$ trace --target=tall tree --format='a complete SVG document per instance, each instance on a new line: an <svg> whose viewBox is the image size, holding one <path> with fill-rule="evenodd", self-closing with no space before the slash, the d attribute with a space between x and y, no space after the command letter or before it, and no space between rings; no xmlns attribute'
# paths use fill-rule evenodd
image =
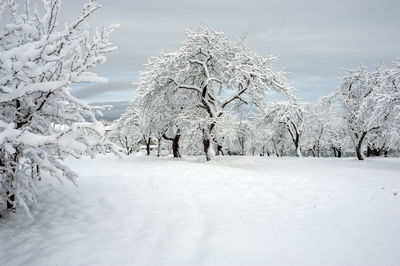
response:
<svg viewBox="0 0 400 266"><path fill-rule="evenodd" d="M196 119L202 131L203 145L207 160L210 160L215 153L213 148L214 130L219 117L223 116L228 106L236 104L253 104L258 107L265 104L266 92L270 90L292 94L289 88L284 82L283 73L272 71L272 63L276 61L274 57L262 57L244 47L243 43L236 44L228 40L223 33L200 27L197 31L186 31L187 38L180 49L175 53L155 59L149 63L148 67L142 78L141 85L147 88L147 93L154 94L166 91L170 93L181 92L189 93L194 101L191 109L196 110ZM152 78L159 73L163 72L163 78Z"/></svg>

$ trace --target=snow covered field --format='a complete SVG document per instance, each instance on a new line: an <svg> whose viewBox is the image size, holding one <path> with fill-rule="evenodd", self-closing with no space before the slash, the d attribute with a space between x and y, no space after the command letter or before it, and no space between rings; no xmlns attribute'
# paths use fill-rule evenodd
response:
<svg viewBox="0 0 400 266"><path fill-rule="evenodd" d="M25 222L17 217L0 221L0 265L169 265L173 266L184 265L349 265L400 265L400 160L382 158L358 162L352 158L340 159L235 157L221 157L210 163L205 163L198 159L147 158L143 156L132 156L121 160L111 156L101 156L96 159L68 160L68 165L80 174L79 189L66 181L63 186L54 181L41 188L39 201L33 212L34 220Z"/></svg>

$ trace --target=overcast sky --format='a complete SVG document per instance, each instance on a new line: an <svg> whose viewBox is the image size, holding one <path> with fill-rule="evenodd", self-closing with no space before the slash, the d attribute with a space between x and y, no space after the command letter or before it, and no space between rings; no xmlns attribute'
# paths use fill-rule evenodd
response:
<svg viewBox="0 0 400 266"><path fill-rule="evenodd" d="M307 101L314 101L320 96L326 95L338 85L338 75L344 69L357 66L361 63L370 66L380 63L391 64L395 59L400 57L400 0L363 1L347 0L326 1L322 0L292 1L282 1L226 0L180 1L176 0L162 1L154 1L102 0L102 8L89 20L90 26L105 25L117 22L121 25L119 30L113 34L111 39L119 49L110 55L107 63L97 68L97 72L110 80L108 85L91 85L84 91L78 91L77 95L89 102L130 100L132 91L129 83L138 81L139 73L149 57L159 55L161 50L170 51L176 50L185 38L184 29L194 29L201 25L225 32L230 39L235 40L245 32L249 32L246 43L248 47L263 55L273 54L279 56L279 61L275 64L275 68L289 72L288 79L289 84L297 88L297 95ZM62 19L71 21L79 12L86 0L63 0Z"/></svg>

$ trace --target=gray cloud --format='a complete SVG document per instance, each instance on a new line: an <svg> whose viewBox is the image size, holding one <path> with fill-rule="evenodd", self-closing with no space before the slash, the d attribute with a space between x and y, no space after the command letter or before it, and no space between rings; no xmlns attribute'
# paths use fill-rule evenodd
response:
<svg viewBox="0 0 400 266"><path fill-rule="evenodd" d="M119 118L124 111L131 105L128 101L122 101L116 102L112 101L114 102L96 102L91 104L97 106L111 105L112 107L111 109L105 110L102 111L103 116L101 117L97 117L99 120L112 122L113 121Z"/></svg>
<svg viewBox="0 0 400 266"><path fill-rule="evenodd" d="M133 82L127 82L111 81L111 82L99 84L91 85L72 92L74 96L82 99L86 99L91 97L97 95L109 92L122 91L129 90L133 90L136 86L131 83Z"/></svg>
<svg viewBox="0 0 400 266"><path fill-rule="evenodd" d="M400 19L399 15L400 0L340 0L332 1L310 0L224 0L204 0L200 1L182 0L157 1L153 0L141 1L113 0L102 0L102 8L88 21L91 26L106 25L118 21L121 25L120 29L112 35L111 39L119 49L108 56L107 63L95 69L105 77L123 73L136 73L129 81L137 81L139 72L149 57L158 55L162 49L169 51L177 49L185 38L184 31L189 28L194 29L200 24L225 32L229 38L234 39L246 31L251 31L246 42L248 47L263 55L275 54L280 56L275 67L291 73L288 77L290 84L298 88L298 95L311 100L327 93L337 86L337 77L343 69L359 65L361 63L371 66L379 63L389 63L400 56ZM70 21L77 16L86 0L63 0L62 21ZM84 98L88 95L82 92Z"/></svg>

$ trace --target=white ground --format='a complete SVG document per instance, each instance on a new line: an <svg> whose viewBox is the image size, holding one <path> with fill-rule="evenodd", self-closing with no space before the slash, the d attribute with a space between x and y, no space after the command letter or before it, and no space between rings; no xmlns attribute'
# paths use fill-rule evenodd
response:
<svg viewBox="0 0 400 266"><path fill-rule="evenodd" d="M400 265L400 159L378 159L361 162L351 159L230 157L218 158L215 162L205 163L198 160L182 160L149 158L137 156L120 160L110 156L100 157L96 159L69 160L68 164L81 175L78 189L66 181L63 186L55 182L50 186L44 183L38 205L33 211L34 221L22 222L20 216L0 220L0 265L169 265L173 266L204 265L226 266L241 265L386 265Z"/></svg>

